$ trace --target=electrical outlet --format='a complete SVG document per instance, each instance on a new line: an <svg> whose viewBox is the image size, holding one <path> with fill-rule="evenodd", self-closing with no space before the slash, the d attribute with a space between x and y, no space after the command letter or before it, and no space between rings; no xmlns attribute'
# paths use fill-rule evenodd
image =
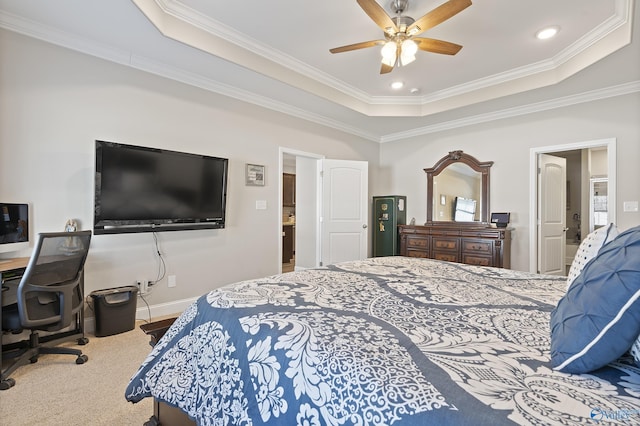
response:
<svg viewBox="0 0 640 426"><path fill-rule="evenodd" d="M169 275L168 278L168 287L176 287L177 283L176 280L176 276L174 275Z"/></svg>
<svg viewBox="0 0 640 426"><path fill-rule="evenodd" d="M143 295L147 293L148 289L147 282L146 280L138 280L136 282L138 289L138 293L139 295Z"/></svg>

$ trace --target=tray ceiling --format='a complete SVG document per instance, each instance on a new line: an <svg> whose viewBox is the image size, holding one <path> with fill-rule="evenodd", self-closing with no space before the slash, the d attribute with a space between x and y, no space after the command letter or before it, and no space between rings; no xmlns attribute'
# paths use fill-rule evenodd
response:
<svg viewBox="0 0 640 426"><path fill-rule="evenodd" d="M508 0L475 0L470 7L421 35L464 45L455 57L419 51L413 63L381 76L379 47L337 54L328 52L332 47L382 38L382 32L354 0L325 0L320 2L240 0L232 2L199 0L59 0L46 3L38 0L0 0L0 27L180 81L379 142L388 142L439 130L639 90L640 48L632 49L633 0L539 0L533 3ZM440 0L410 0L406 14L416 19L444 2ZM536 40L535 32L552 24L561 30L552 40ZM391 1L378 1L390 15ZM390 88L395 80L405 84L399 91Z"/></svg>

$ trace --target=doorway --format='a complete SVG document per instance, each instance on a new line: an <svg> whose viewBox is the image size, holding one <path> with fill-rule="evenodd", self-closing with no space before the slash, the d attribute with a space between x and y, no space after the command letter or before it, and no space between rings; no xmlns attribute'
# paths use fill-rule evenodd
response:
<svg viewBox="0 0 640 426"><path fill-rule="evenodd" d="M590 231L591 203L590 188L593 178L602 178L606 176L608 191L606 206L608 221L616 223L615 207L616 179L616 142L615 138L563 145L532 148L530 154L530 267L530 272L541 273L541 260L548 261L549 256L559 256L553 263L564 265L558 274L566 276L567 266L571 262L579 244ZM544 252L545 245L541 240L541 225L540 212L545 210L545 201L540 201L542 190L539 177L540 159L544 155L554 156L566 160L567 167L566 190L566 201L562 201L564 210L566 210L566 221L562 231L562 250L555 250L553 254Z"/></svg>
<svg viewBox="0 0 640 426"><path fill-rule="evenodd" d="M368 162L362 161L327 159L320 155L280 148L280 177L286 171L295 175L295 197L294 210L283 207L283 178L279 181L279 215L281 219L278 232L283 233L286 227L293 235L293 256L282 256L281 270L314 268L320 266L350 260L367 258L368 239ZM279 240L280 253L286 252L283 248L287 238L285 233Z"/></svg>
<svg viewBox="0 0 640 426"><path fill-rule="evenodd" d="M295 180L294 206L284 206L283 181L280 179L280 209L281 225L280 229L283 233L283 238L279 239L281 256L290 250L283 250L283 244L292 244L292 255L286 259L282 258L281 267L281 272L288 272L297 269L316 267L320 261L320 250L319 225L316 219L319 214L319 200L318 163L324 156L316 154L280 148L280 176L286 173L294 176Z"/></svg>

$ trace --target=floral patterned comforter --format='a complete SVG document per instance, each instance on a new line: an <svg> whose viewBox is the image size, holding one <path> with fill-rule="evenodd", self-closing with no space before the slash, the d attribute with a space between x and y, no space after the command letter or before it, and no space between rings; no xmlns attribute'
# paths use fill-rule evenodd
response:
<svg viewBox="0 0 640 426"><path fill-rule="evenodd" d="M571 375L552 371L549 364L549 314L567 287L564 278L406 257L384 257L344 263L227 285L203 296L184 311L152 351L128 385L125 398L133 402L151 396L183 410L200 425L466 425L517 425L640 424L640 370L624 359L590 375Z"/></svg>

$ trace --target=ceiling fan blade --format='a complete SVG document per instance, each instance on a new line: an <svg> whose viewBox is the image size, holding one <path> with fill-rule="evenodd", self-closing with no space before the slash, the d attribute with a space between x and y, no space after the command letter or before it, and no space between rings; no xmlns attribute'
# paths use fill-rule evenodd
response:
<svg viewBox="0 0 640 426"><path fill-rule="evenodd" d="M371 41L367 41L343 46L330 49L330 53L338 53L350 51L381 45L382 45L386 42L383 40L373 40Z"/></svg>
<svg viewBox="0 0 640 426"><path fill-rule="evenodd" d="M419 34L441 23L457 14L468 7L472 4L471 0L449 0L426 14L417 20L411 25L407 29L406 33L411 36Z"/></svg>
<svg viewBox="0 0 640 426"><path fill-rule="evenodd" d="M387 65L383 63L381 65L380 74L384 74L388 73L392 71L394 67L392 66Z"/></svg>
<svg viewBox="0 0 640 426"><path fill-rule="evenodd" d="M457 54L463 46L457 44L445 41L435 39L427 38L411 38L417 44L419 49L425 51L442 54L453 55Z"/></svg>
<svg viewBox="0 0 640 426"><path fill-rule="evenodd" d="M386 33L393 35L398 32L398 28L391 18L379 4L374 0L357 0L357 2L360 6L375 23Z"/></svg>

